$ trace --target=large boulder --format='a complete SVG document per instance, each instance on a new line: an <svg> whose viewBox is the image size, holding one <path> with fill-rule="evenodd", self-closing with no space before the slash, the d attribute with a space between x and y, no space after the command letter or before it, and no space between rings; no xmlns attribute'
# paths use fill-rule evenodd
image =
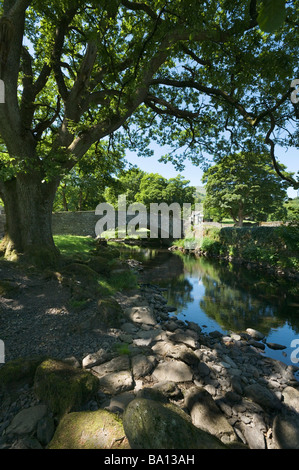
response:
<svg viewBox="0 0 299 470"><path fill-rule="evenodd" d="M289 386L288 386L284 389L283 394L284 404L292 410L299 414L299 390L293 387Z"/></svg>
<svg viewBox="0 0 299 470"><path fill-rule="evenodd" d="M260 405L263 409L270 410L279 410L282 406L281 402L274 392L263 386L259 384L255 383L248 386L244 389L245 396L254 402Z"/></svg>
<svg viewBox="0 0 299 470"><path fill-rule="evenodd" d="M165 404L148 399L141 398L137 398L132 401L128 405L123 416L123 422L125 433L132 449L225 449L226 447L222 442L215 437L195 427L186 413L174 404Z"/></svg>
<svg viewBox="0 0 299 470"><path fill-rule="evenodd" d="M6 434L17 434L19 435L32 433L37 427L39 421L44 418L47 412L47 406L41 404L21 410L14 418L6 430Z"/></svg>
<svg viewBox="0 0 299 470"><path fill-rule="evenodd" d="M193 387L187 391L185 398L185 403L190 412L192 423L197 427L219 438L223 443L229 443L238 440L233 428L228 421L209 393L205 389L198 387Z"/></svg>
<svg viewBox="0 0 299 470"><path fill-rule="evenodd" d="M40 364L35 373L34 386L35 392L41 401L48 404L52 412L60 418L66 413L70 412L74 407L79 406L90 398L90 397L99 387L98 379L89 371L73 367L62 361L48 359Z"/></svg>
<svg viewBox="0 0 299 470"><path fill-rule="evenodd" d="M108 411L101 409L96 411L75 412L65 415L59 424L52 440L48 446L49 449L110 449L114 450L119 449L129 449L130 447L124 432L123 426L121 420L114 414Z"/></svg>
<svg viewBox="0 0 299 470"><path fill-rule="evenodd" d="M299 449L299 418L297 413L281 413L276 415L274 420L273 427L273 436L276 448L281 449Z"/></svg>
<svg viewBox="0 0 299 470"><path fill-rule="evenodd" d="M32 386L34 380L34 376L37 368L45 359L45 357L37 357L35 358L21 358L10 361L5 364L0 370L0 388L13 388L23 383L27 383Z"/></svg>

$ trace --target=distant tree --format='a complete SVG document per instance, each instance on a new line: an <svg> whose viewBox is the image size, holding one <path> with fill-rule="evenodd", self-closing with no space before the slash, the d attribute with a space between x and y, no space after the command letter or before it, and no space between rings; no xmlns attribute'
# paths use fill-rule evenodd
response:
<svg viewBox="0 0 299 470"><path fill-rule="evenodd" d="M160 203L165 202L163 194L166 189L167 185L167 179L159 174L157 173L150 173L144 175L141 180L140 185L139 191L136 195L136 201L141 203L145 205L149 209L151 203Z"/></svg>
<svg viewBox="0 0 299 470"><path fill-rule="evenodd" d="M203 180L206 184L206 197L204 203L205 210L211 209L218 212L222 216L227 216L232 218L238 226L242 226L245 218L250 217L256 220L266 220L267 215L277 210L278 206L282 206L287 196L286 190L288 186L286 182L281 180L274 171L266 154L259 154L252 153L242 153L227 156L211 167L204 173Z"/></svg>
<svg viewBox="0 0 299 470"><path fill-rule="evenodd" d="M143 177L146 173L137 167L133 167L128 170L124 170L120 173L119 178L114 180L110 186L105 189L104 196L105 200L116 208L118 203L118 198L121 194L126 196L126 201L128 205L136 202L135 196L139 192L140 188L140 184Z"/></svg>
<svg viewBox="0 0 299 470"><path fill-rule="evenodd" d="M166 203L170 204L174 202L178 203L182 208L184 203L194 204L195 201L196 189L194 186L189 186L190 181L185 179L179 174L177 177L169 179L166 187L163 191L163 198Z"/></svg>
<svg viewBox="0 0 299 470"><path fill-rule="evenodd" d="M125 194L127 205L137 202L144 204L149 211L151 203L165 203L170 205L176 201L182 208L184 203L194 204L195 198L196 188L189 185L191 181L184 179L181 175L168 179L157 173L146 173L136 167L134 167L126 171L123 171L117 180L116 179L111 187L106 188L104 195L106 201L116 207L118 202L118 197Z"/></svg>

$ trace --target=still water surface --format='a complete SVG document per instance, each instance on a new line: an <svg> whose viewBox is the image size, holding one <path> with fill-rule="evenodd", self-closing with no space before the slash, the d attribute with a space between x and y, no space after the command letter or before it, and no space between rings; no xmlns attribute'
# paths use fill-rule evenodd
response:
<svg viewBox="0 0 299 470"><path fill-rule="evenodd" d="M264 334L266 343L277 343L287 347L282 350L273 350L266 345L265 350L262 354L282 361L289 365L293 364L299 366L299 286L298 282L277 278L259 271L230 263L174 253L164 250L135 248L122 250L122 256L142 261L144 268L141 275L142 282L156 284L165 289L164 294L169 304L177 308L175 315L182 320L192 321L200 325L205 333L216 330L224 334L239 333L250 327L258 330Z"/></svg>

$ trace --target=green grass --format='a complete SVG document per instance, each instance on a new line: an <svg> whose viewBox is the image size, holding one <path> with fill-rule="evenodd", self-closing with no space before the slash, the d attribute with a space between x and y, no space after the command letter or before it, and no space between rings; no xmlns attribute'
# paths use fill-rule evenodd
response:
<svg viewBox="0 0 299 470"><path fill-rule="evenodd" d="M62 255L70 256L74 256L78 255L88 256L93 248L94 250L95 243L94 239L89 237L69 235L57 235L53 237L55 244L60 251Z"/></svg>
<svg viewBox="0 0 299 470"><path fill-rule="evenodd" d="M150 233L150 229L145 229L141 228L143 229L136 229L136 235L131 235L128 233L124 238L123 236L119 237L120 238L125 240L128 239L135 239L148 238ZM101 237L107 239L111 239L118 238L118 232L117 230L106 230L108 231L104 231L101 235Z"/></svg>

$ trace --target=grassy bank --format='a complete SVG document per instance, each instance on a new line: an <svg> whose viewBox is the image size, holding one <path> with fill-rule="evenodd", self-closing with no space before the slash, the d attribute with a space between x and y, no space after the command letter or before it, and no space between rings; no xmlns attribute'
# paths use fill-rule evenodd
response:
<svg viewBox="0 0 299 470"><path fill-rule="evenodd" d="M204 235L202 240L193 240L193 249L204 254L209 257L216 257L247 262L251 262L261 266L270 267L280 270L287 270L291 272L299 272L299 225L291 225L287 226L283 225L278 227L245 227L241 228L231 227L220 228L212 227L206 227L204 231ZM192 247L192 240L180 240L174 244L179 247L183 247L188 248L188 244Z"/></svg>
<svg viewBox="0 0 299 470"><path fill-rule="evenodd" d="M101 296L110 296L119 290L132 289L137 288L137 276L120 259L120 252L115 246L107 244L107 246L98 244L95 239L88 237L65 235L54 236L55 244L60 251L62 256L62 274L67 273L84 284L88 284L88 291L92 290ZM74 301L78 305L85 300L80 294L75 296Z"/></svg>

